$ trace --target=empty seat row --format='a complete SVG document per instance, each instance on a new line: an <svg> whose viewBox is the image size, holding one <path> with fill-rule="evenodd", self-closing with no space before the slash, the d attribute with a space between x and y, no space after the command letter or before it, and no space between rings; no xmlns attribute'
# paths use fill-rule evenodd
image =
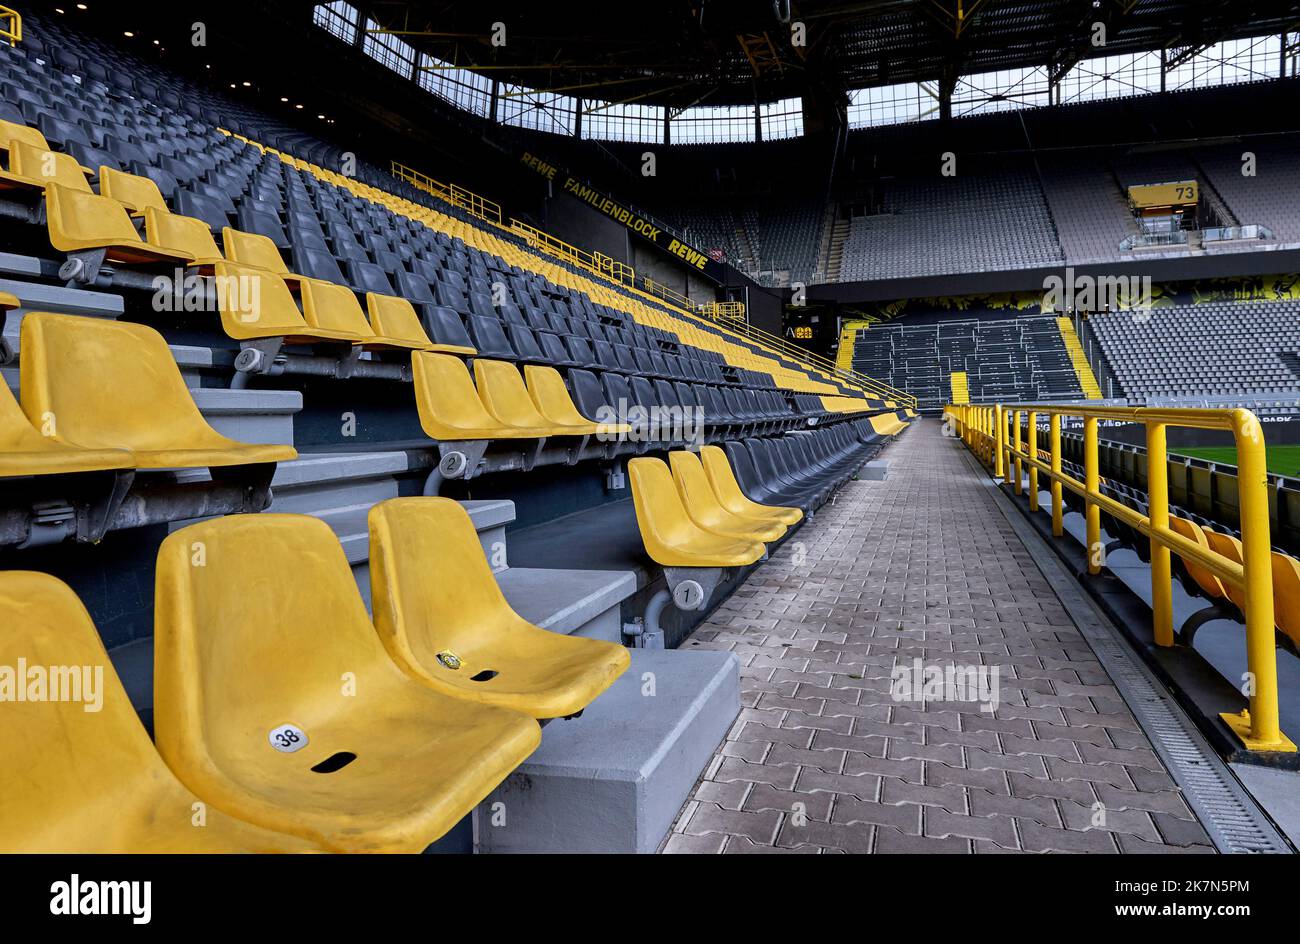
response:
<svg viewBox="0 0 1300 944"><path fill-rule="evenodd" d="M542 630L514 614L502 596L463 507L445 498L411 498L381 502L370 511L372 625L339 542L323 521L300 515L236 515L196 524L171 534L158 550L154 706L156 752L122 687L86 610L68 587L49 575L18 571L0 572L0 653L6 665L77 667L67 698L34 697L10 702L0 740L8 761L23 771L0 805L0 844L5 852L420 851L473 809L541 741L538 720L578 714L628 667L629 655L620 645Z"/></svg>

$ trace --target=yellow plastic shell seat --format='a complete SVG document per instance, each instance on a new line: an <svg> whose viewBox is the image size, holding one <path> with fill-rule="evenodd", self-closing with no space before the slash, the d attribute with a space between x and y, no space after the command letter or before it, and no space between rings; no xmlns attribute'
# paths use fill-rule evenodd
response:
<svg viewBox="0 0 1300 944"><path fill-rule="evenodd" d="M10 477L134 468L135 462L133 455L125 449L85 449L65 444L43 435L31 424L13 396L7 384L0 382L0 477Z"/></svg>
<svg viewBox="0 0 1300 944"><path fill-rule="evenodd" d="M539 719L567 717L584 709L630 665L628 650L617 644L549 631L527 622L508 605L486 560L471 519L463 507L449 498L395 498L374 505L369 512L371 596L375 627L390 656L414 678L448 695L518 711Z"/></svg>
<svg viewBox="0 0 1300 944"><path fill-rule="evenodd" d="M1239 564L1243 563L1242 545L1238 539L1229 535L1216 532L1209 528L1202 529L1210 550ZM1244 614L1246 607L1246 599L1244 589L1229 583L1222 583L1224 591L1229 600L1239 608Z"/></svg>
<svg viewBox="0 0 1300 944"><path fill-rule="evenodd" d="M323 281L304 278L299 282L304 318L312 328L355 335L359 345L366 349L417 349L416 344L399 337L380 336L374 331L371 323L352 289L346 286Z"/></svg>
<svg viewBox="0 0 1300 944"><path fill-rule="evenodd" d="M413 352L412 369L418 415L424 432L433 439L443 441L504 439L534 439L549 435L546 430L522 429L504 424L486 409L463 361L453 355L433 352Z"/></svg>
<svg viewBox="0 0 1300 944"><path fill-rule="evenodd" d="M553 367L537 365L526 365L523 370L528 392L537 410L548 422L575 427L592 426L597 434L609 436L618 436L631 432L630 424L595 423L580 413L572 399L559 372Z"/></svg>
<svg viewBox="0 0 1300 944"><path fill-rule="evenodd" d="M906 428L906 424L900 421L897 416L891 413L873 415L869 418L873 429L877 434L891 436L896 434Z"/></svg>
<svg viewBox="0 0 1300 944"><path fill-rule="evenodd" d="M131 216L142 217L147 207L151 207L160 212L165 213L169 212L165 199L154 181L148 177L126 173L105 165L99 168L98 176L100 195L118 201L127 209Z"/></svg>
<svg viewBox="0 0 1300 944"><path fill-rule="evenodd" d="M89 614L69 586L47 574L23 571L0 572L0 664L14 670L23 659L29 674L34 667L63 669L62 700L6 700L1 704L0 749L10 774L0 795L0 853L252 853L321 851L318 847L298 838L245 823L203 803L177 780L152 744L111 663Z"/></svg>
<svg viewBox="0 0 1300 944"><path fill-rule="evenodd" d="M647 554L659 565L678 567L735 567L751 564L763 557L766 548L759 542L724 536L701 528L691 519L683 505L668 465L659 459L641 456L628 461L628 474L638 525Z"/></svg>
<svg viewBox="0 0 1300 944"><path fill-rule="evenodd" d="M45 313L28 313L21 325L20 378L22 407L33 427L46 428L56 442L88 449L129 449L138 469L206 467L289 461L298 455L292 447L241 443L223 436L210 427L195 404L163 336L146 326L95 318Z"/></svg>
<svg viewBox="0 0 1300 944"><path fill-rule="evenodd" d="M36 128L0 119L0 150L10 151L16 142L23 142L43 150L49 150L49 145L42 132Z"/></svg>
<svg viewBox="0 0 1300 944"><path fill-rule="evenodd" d="M504 425L534 430L537 436L571 436L594 435L599 429L596 423L583 419L580 424L570 425L551 422L539 412L516 366L504 361L477 358L474 362L474 374L476 385L485 408Z"/></svg>
<svg viewBox="0 0 1300 944"><path fill-rule="evenodd" d="M353 331L310 325L298 307L288 287L280 277L264 269L220 259L211 266L217 289L217 298L223 330L230 337L240 341L279 337L291 344L311 344L320 343L352 345L364 339Z"/></svg>
<svg viewBox="0 0 1300 944"><path fill-rule="evenodd" d="M159 751L183 783L224 811L267 828L296 835L340 851L415 853L440 837L498 785L541 742L538 722L523 714L441 694L407 676L386 653L367 614L342 547L326 522L306 515L262 514L226 516L183 528L164 539L158 555L155 606L155 725ZM297 749L286 753L272 745L290 740L285 725L293 726Z"/></svg>
<svg viewBox="0 0 1300 944"><path fill-rule="evenodd" d="M7 171L0 170L0 189L26 189L43 190L52 184L89 194L93 192L79 163L69 155L51 150L22 140L14 140L9 149L9 167Z"/></svg>
<svg viewBox="0 0 1300 944"><path fill-rule="evenodd" d="M292 289L303 277L290 272L278 248L270 238L260 234L243 232L228 226L222 229L222 246L227 260L267 270L280 276Z"/></svg>
<svg viewBox="0 0 1300 944"><path fill-rule="evenodd" d="M371 326L376 335L401 340L403 346L415 350L438 351L470 356L478 352L471 346L435 343L428 337L412 304L404 298L371 292L367 292L365 298Z"/></svg>
<svg viewBox="0 0 1300 944"><path fill-rule="evenodd" d="M1227 599L1224 586L1216 575L1195 562L1184 559L1183 564L1188 573L1203 592L1212 599ZM1177 533L1194 541L1202 547L1208 550L1210 546L1205 534L1195 522L1171 514L1169 518L1170 529Z"/></svg>
<svg viewBox="0 0 1300 944"><path fill-rule="evenodd" d="M757 518L770 518L788 526L798 523L804 516L799 508L767 505L755 502L748 498L741 489L723 449L716 446L703 446L700 451L700 459L718 502L726 509L734 514Z"/></svg>
<svg viewBox="0 0 1300 944"><path fill-rule="evenodd" d="M154 206L149 206L144 209L145 231L145 240L151 247L165 247L183 252L189 257L186 264L205 271L215 263L224 259L207 223L195 218L172 213Z"/></svg>
<svg viewBox="0 0 1300 944"><path fill-rule="evenodd" d="M779 540L786 533L787 527L779 521L769 518L752 517L734 514L721 505L711 486L698 457L690 451L674 451L669 454L669 465L684 507L693 521L706 530L745 540L767 542Z"/></svg>
<svg viewBox="0 0 1300 944"><path fill-rule="evenodd" d="M1276 551L1272 555L1272 570L1275 607L1275 624L1278 630L1285 634L1296 646L1300 646L1300 563L1294 558Z"/></svg>
<svg viewBox="0 0 1300 944"><path fill-rule="evenodd" d="M132 264L167 264L185 266L192 264L192 256L182 248L161 243L151 244L141 240L125 208L114 199L50 183L45 192L48 237L53 248L61 252L74 252L91 249L105 249L107 260Z"/></svg>

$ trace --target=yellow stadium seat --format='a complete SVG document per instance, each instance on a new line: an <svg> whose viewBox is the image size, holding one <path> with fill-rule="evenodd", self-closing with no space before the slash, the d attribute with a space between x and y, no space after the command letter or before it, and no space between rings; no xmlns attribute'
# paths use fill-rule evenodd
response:
<svg viewBox="0 0 1300 944"><path fill-rule="evenodd" d="M541 738L538 723L524 714L447 696L408 677L387 654L367 614L342 547L326 523L309 515L231 515L187 527L165 538L158 554L155 615L155 726L159 751L183 783L219 808L266 828L290 833L342 852L419 852L467 814L535 749Z"/></svg>
<svg viewBox="0 0 1300 944"><path fill-rule="evenodd" d="M49 150L49 145L41 131L35 128L0 119L0 150L10 151L16 142L21 142L43 150Z"/></svg>
<svg viewBox="0 0 1300 944"><path fill-rule="evenodd" d="M552 632L535 626L516 614L506 601L487 562L469 516L461 505L448 498L395 498L374 505L369 512L371 593L375 627L389 654L412 677L448 695L522 712L540 720L576 715L602 692L631 664L627 650L621 645Z"/></svg>
<svg viewBox="0 0 1300 944"><path fill-rule="evenodd" d="M534 430L536 436L572 436L593 435L599 431L597 424L584 419L578 424L569 425L551 422L539 412L529 393L517 368L508 362L478 358L474 362L474 375L477 389L484 406L501 424L518 428Z"/></svg>
<svg viewBox="0 0 1300 944"><path fill-rule="evenodd" d="M291 273L278 248L272 240L264 235L244 232L228 226L222 229L222 244L226 258L230 261L267 270L280 276L292 290L303 277Z"/></svg>
<svg viewBox="0 0 1300 944"><path fill-rule="evenodd" d="M659 565L675 567L736 567L751 564L763 557L765 550L763 543L724 536L701 528L693 522L683 505L668 465L659 459L640 457L628 461L628 474L639 529L647 554Z"/></svg>
<svg viewBox="0 0 1300 944"><path fill-rule="evenodd" d="M433 343L425 331L411 303L404 298L367 292L366 301L371 327L376 335L401 340L404 346L416 350L438 351L472 356L477 350L469 346Z"/></svg>
<svg viewBox="0 0 1300 944"><path fill-rule="evenodd" d="M365 349L383 350L387 349L418 350L415 342L399 337L379 336L374 331L353 290L343 285L303 278L300 283L303 317L312 328L355 335L359 345Z"/></svg>
<svg viewBox="0 0 1300 944"><path fill-rule="evenodd" d="M9 171L0 171L0 189L32 189L43 190L52 184L88 194L93 193L84 173L77 161L69 155L57 152L16 139L9 148Z"/></svg>
<svg viewBox="0 0 1300 944"><path fill-rule="evenodd" d="M200 268L205 274L214 263L225 260L208 226L201 219L175 214L153 207L146 207L144 211L145 227L145 240L152 247L167 248L188 254L187 265Z"/></svg>
<svg viewBox="0 0 1300 944"><path fill-rule="evenodd" d="M414 352L412 356L412 370L418 415L424 432L433 439L443 441L503 439L537 439L550 434L545 431L508 426L489 413L480 398L464 362L453 355L433 352Z"/></svg>
<svg viewBox="0 0 1300 944"><path fill-rule="evenodd" d="M1202 528L1210 550L1239 564L1243 562L1242 547L1238 539L1229 535L1218 533L1209 528ZM1245 593L1244 589L1229 583L1222 583L1224 592L1229 600L1244 612L1246 604Z"/></svg>
<svg viewBox="0 0 1300 944"><path fill-rule="evenodd" d="M703 446L700 452L700 459L718 502L726 509L734 514L757 518L768 518L792 526L802 520L803 514L799 508L766 505L752 501L742 491L723 449L716 446Z"/></svg>
<svg viewBox="0 0 1300 944"><path fill-rule="evenodd" d="M135 460L131 453L122 449L86 449L65 444L43 435L29 421L16 401L6 383L0 382L0 477L12 477L134 468Z"/></svg>
<svg viewBox="0 0 1300 944"><path fill-rule="evenodd" d="M209 426L194 403L164 337L147 326L94 318L44 313L28 313L21 325L20 378L22 407L34 427L48 430L55 442L91 449L129 449L138 468L208 467L289 461L298 454L289 446L245 444L219 434Z"/></svg>
<svg viewBox="0 0 1300 944"><path fill-rule="evenodd" d="M886 413L874 415L869 418L873 429L877 434L889 436L895 435L906 427L895 415Z"/></svg>
<svg viewBox="0 0 1300 944"><path fill-rule="evenodd" d="M594 423L580 413L573 402L562 377L554 367L527 364L524 369L527 389L538 411L547 422L574 427L594 425L597 433L608 436L624 435L632 430L629 424L608 424Z"/></svg>
<svg viewBox="0 0 1300 944"><path fill-rule="evenodd" d="M146 208L151 207L162 213L169 212L167 205L158 187L152 179L123 172L108 166L100 166L98 175L100 194L115 200L122 204L132 216L143 217Z"/></svg>
<svg viewBox="0 0 1300 944"><path fill-rule="evenodd" d="M242 822L203 802L183 787L162 760L143 727L111 663L89 614L69 586L47 574L22 571L0 572L0 663L13 670L23 660L29 673L38 668L46 675L46 700L6 698L0 728L0 749L11 772L0 800L0 853L154 853L309 852L321 849L301 839ZM57 677L61 699L50 698ZM30 689L28 680L15 678L15 683Z"/></svg>
<svg viewBox="0 0 1300 944"><path fill-rule="evenodd" d="M1227 595L1218 577L1193 561L1183 559L1183 564L1188 573L1204 593L1212 599L1226 599ZM1208 550L1210 546L1205 534L1195 522L1171 514L1169 521L1171 530L1195 542L1202 547Z"/></svg>
<svg viewBox="0 0 1300 944"><path fill-rule="evenodd" d="M767 542L779 540L787 530L785 525L775 519L744 516L730 512L720 503L711 486L699 458L691 451L674 451L669 454L669 463L677 489L688 514L695 523L706 530L744 540Z"/></svg>
<svg viewBox="0 0 1300 944"><path fill-rule="evenodd" d="M151 245L141 240L123 206L113 199L52 184L45 189L48 235L52 246L59 251L68 253L94 249L105 249L107 260L132 264L150 264L165 263L182 266L191 264L191 257L185 250L159 244Z"/></svg>
<svg viewBox="0 0 1300 944"><path fill-rule="evenodd" d="M1294 558L1279 552L1272 552L1272 567L1275 621L1276 627L1290 639L1296 646L1300 648L1300 563Z"/></svg>
<svg viewBox="0 0 1300 944"><path fill-rule="evenodd" d="M211 266L217 289L217 298L223 329L228 336L237 340L283 337L286 342L307 344L329 342L351 345L362 340L362 336L353 332L309 325L283 280L278 276L263 269L219 259Z"/></svg>

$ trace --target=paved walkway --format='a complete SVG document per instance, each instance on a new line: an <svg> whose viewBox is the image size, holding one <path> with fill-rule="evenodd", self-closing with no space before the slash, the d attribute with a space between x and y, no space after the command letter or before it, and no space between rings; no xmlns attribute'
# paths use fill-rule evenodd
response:
<svg viewBox="0 0 1300 944"><path fill-rule="evenodd" d="M851 483L703 624L684 645L736 652L742 663L742 713L680 814L666 852L1212 852L1208 839L1115 688L955 440L942 437L937 421L926 419L888 449L889 480ZM913 678L953 665L971 667L965 687L952 684L909 695L890 673L898 665Z"/></svg>

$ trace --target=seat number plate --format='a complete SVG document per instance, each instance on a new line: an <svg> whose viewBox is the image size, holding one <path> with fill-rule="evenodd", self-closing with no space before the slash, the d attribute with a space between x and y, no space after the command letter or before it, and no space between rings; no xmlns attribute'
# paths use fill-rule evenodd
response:
<svg viewBox="0 0 1300 944"><path fill-rule="evenodd" d="M270 744L278 751L285 753L293 753L308 745L308 738L304 731L292 724L284 724L270 731L268 737Z"/></svg>

